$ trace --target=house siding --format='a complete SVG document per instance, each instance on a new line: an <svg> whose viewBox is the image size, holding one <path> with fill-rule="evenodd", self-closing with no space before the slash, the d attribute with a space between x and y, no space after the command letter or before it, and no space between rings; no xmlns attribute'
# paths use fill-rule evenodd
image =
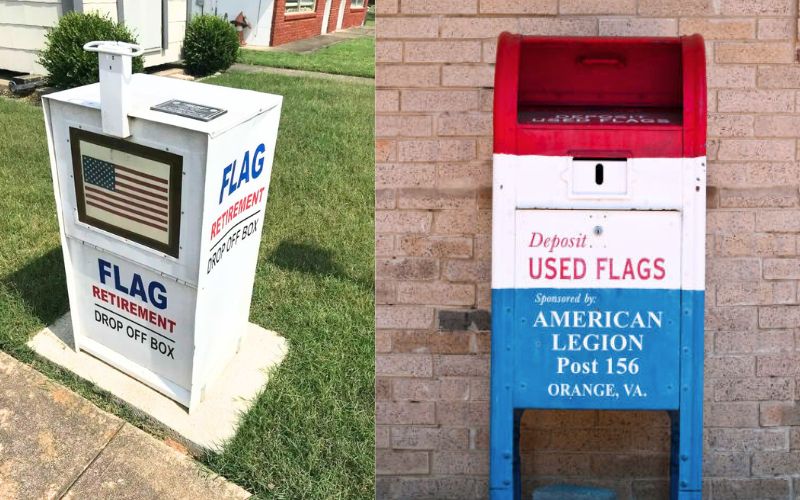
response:
<svg viewBox="0 0 800 500"><path fill-rule="evenodd" d="M56 24L64 11L61 0L39 0L35 2L19 0L0 0L0 69L25 73L44 74L44 68L36 62L40 50L44 48L46 31ZM148 53L145 57L145 66L149 67L179 60L181 47L185 30L187 8L185 0L168 0L168 46L160 51ZM107 16L117 22L117 0L83 0L82 12L94 12Z"/></svg>

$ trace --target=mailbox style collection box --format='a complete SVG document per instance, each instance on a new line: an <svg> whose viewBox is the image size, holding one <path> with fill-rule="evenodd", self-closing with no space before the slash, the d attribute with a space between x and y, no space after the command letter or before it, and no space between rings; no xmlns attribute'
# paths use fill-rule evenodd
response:
<svg viewBox="0 0 800 500"><path fill-rule="evenodd" d="M671 496L684 499L701 497L705 195L706 92L704 46L700 35L676 38L572 38L526 37L504 33L499 37L495 82L494 121L490 490L493 498L517 498L520 494L518 434L521 411L528 408L559 409L667 410L673 420Z"/></svg>
<svg viewBox="0 0 800 500"><path fill-rule="evenodd" d="M98 357L192 410L202 400L203 392L234 356L247 324L282 100L280 96L141 74L130 75L130 54L112 47L110 55L101 53L101 83L49 94L43 101L76 348ZM119 74L103 74L103 68L118 70Z"/></svg>

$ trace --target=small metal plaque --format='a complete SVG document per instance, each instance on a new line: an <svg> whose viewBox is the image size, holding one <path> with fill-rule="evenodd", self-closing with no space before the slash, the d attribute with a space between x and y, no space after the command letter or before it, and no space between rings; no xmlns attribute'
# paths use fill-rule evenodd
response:
<svg viewBox="0 0 800 500"><path fill-rule="evenodd" d="M227 110L179 100L170 100L151 107L154 110L185 117L206 122L210 121L226 113Z"/></svg>

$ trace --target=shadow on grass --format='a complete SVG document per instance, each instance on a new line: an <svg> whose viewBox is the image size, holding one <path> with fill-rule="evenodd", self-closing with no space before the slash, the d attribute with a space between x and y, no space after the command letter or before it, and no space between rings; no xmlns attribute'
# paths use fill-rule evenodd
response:
<svg viewBox="0 0 800 500"><path fill-rule="evenodd" d="M335 260L335 253L331 250L307 243L302 243L287 241L282 241L268 257L268 261L285 270L294 271L321 276L330 276L340 279L350 281L364 288L371 289L371 283L367 283L360 279L350 276Z"/></svg>
<svg viewBox="0 0 800 500"><path fill-rule="evenodd" d="M32 314L47 326L67 311L69 307L63 258L61 247L56 247L45 254L28 262L25 266L14 272L0 278L0 284L8 290L16 293Z"/></svg>

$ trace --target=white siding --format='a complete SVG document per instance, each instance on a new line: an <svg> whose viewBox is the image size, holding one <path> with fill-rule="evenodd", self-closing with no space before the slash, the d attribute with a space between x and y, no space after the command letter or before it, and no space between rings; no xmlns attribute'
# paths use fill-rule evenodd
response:
<svg viewBox="0 0 800 500"><path fill-rule="evenodd" d="M29 73L44 73L44 69L36 63L38 52L44 45L46 29L55 25L62 12L62 0L0 0L0 69ZM145 66L153 66L179 60L185 29L187 2L192 0L168 0L168 47L157 52L148 54L145 58ZM97 12L117 22L117 0L83 0L83 12ZM161 11L152 14L161 16ZM76 7L79 2L75 0Z"/></svg>
<svg viewBox="0 0 800 500"><path fill-rule="evenodd" d="M61 14L62 7L60 0L41 0L33 1L11 0L0 0L0 69L33 73L43 73L43 68L35 62L38 57L37 51L43 47L46 28L53 25Z"/></svg>

